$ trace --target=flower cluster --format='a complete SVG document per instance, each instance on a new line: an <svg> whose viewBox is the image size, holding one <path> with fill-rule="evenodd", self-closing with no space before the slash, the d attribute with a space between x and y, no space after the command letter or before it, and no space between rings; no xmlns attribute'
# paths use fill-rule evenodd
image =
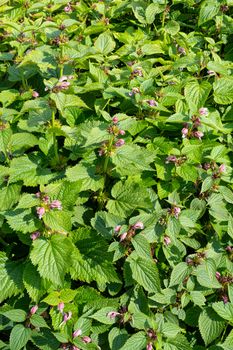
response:
<svg viewBox="0 0 233 350"><path fill-rule="evenodd" d="M136 230L142 230L144 229L144 225L141 221L137 222L133 225L131 225L129 226L127 231L124 232L119 235L120 242L130 242L131 238L136 234ZM121 230L121 225L118 225L114 228L114 232L119 234Z"/></svg>
<svg viewBox="0 0 233 350"><path fill-rule="evenodd" d="M111 156L114 149L118 148L124 145L125 143L124 139L120 138L119 139L116 137L125 135L125 131L119 128L117 124L118 124L118 119L115 115L112 119L112 124L107 128L108 133L112 135L112 138L108 141L103 142L101 147L98 152L99 156Z"/></svg>
<svg viewBox="0 0 233 350"><path fill-rule="evenodd" d="M174 216L177 220L179 216L181 211L181 208L180 208L176 206L173 207L169 209L168 208L168 213L172 216Z"/></svg>
<svg viewBox="0 0 233 350"><path fill-rule="evenodd" d="M36 210L39 219L42 219L43 216L47 211L55 209L60 210L62 210L62 203L58 200L50 200L49 196L43 194L39 192L38 191L35 195L36 197L41 199L41 206L37 207ZM34 232L32 237L30 238L34 239L38 238L38 233Z"/></svg>
<svg viewBox="0 0 233 350"><path fill-rule="evenodd" d="M182 135L182 138L192 138L192 137L196 138L200 140L203 138L204 134L201 130L198 130L198 129L201 125L201 121L200 117L193 115L191 119L192 123L192 125L187 124L189 123L184 123L183 127L181 131ZM199 116L206 116L209 114L208 109L204 107L203 107L199 109Z"/></svg>

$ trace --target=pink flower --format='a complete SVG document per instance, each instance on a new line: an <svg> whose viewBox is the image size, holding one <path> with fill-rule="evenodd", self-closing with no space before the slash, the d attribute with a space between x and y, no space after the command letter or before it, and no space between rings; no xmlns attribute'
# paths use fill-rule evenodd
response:
<svg viewBox="0 0 233 350"><path fill-rule="evenodd" d="M219 167L219 173L224 173L226 171L226 167L225 164L221 164Z"/></svg>
<svg viewBox="0 0 233 350"><path fill-rule="evenodd" d="M189 131L189 129L185 127L181 130L182 136L182 138L185 138L187 135Z"/></svg>
<svg viewBox="0 0 233 350"><path fill-rule="evenodd" d="M171 242L171 241L170 237L166 236L164 236L163 241L166 246L170 244Z"/></svg>
<svg viewBox="0 0 233 350"><path fill-rule="evenodd" d="M146 349L147 350L153 350L153 348L152 343L148 343Z"/></svg>
<svg viewBox="0 0 233 350"><path fill-rule="evenodd" d="M38 305L33 306L30 310L30 314L32 315L36 313L38 309Z"/></svg>
<svg viewBox="0 0 233 350"><path fill-rule="evenodd" d="M125 232L121 234L120 237L120 243L121 241L122 243L123 239L124 241L127 236L127 232Z"/></svg>
<svg viewBox="0 0 233 350"><path fill-rule="evenodd" d="M207 116L209 112L208 109L209 108L201 107L199 110L199 114L202 116Z"/></svg>
<svg viewBox="0 0 233 350"><path fill-rule="evenodd" d="M68 3L66 7L65 5L64 11L67 13L73 12L72 11L72 9L70 3Z"/></svg>
<svg viewBox="0 0 233 350"><path fill-rule="evenodd" d="M173 209L173 210L174 215L177 219L179 215L181 211L181 209L180 208L175 206Z"/></svg>
<svg viewBox="0 0 233 350"><path fill-rule="evenodd" d="M216 75L215 71L211 70L208 70L207 73L209 75Z"/></svg>
<svg viewBox="0 0 233 350"><path fill-rule="evenodd" d="M40 232L38 231L33 232L30 236L30 237L33 241L40 237Z"/></svg>
<svg viewBox="0 0 233 350"><path fill-rule="evenodd" d="M146 100L146 101L149 105L150 107L154 107L158 106L158 104L155 100L151 99L152 100Z"/></svg>
<svg viewBox="0 0 233 350"><path fill-rule="evenodd" d="M224 303L225 304L229 302L229 299L227 295L222 295L222 299Z"/></svg>
<svg viewBox="0 0 233 350"><path fill-rule="evenodd" d="M113 319L120 315L120 313L115 311L111 311L107 313L107 317L110 317L108 318Z"/></svg>
<svg viewBox="0 0 233 350"><path fill-rule="evenodd" d="M138 229L142 230L144 228L144 224L143 223L139 221L140 222L138 222L135 224L133 226L134 229Z"/></svg>
<svg viewBox="0 0 233 350"><path fill-rule="evenodd" d="M166 158L165 164L166 163L167 164L171 162L174 163L177 161L177 157L173 155L169 156Z"/></svg>
<svg viewBox="0 0 233 350"><path fill-rule="evenodd" d="M59 82L62 82L67 81L67 76L62 76L59 80Z"/></svg>
<svg viewBox="0 0 233 350"><path fill-rule="evenodd" d="M220 272L217 271L215 274L217 280L220 280L221 276Z"/></svg>
<svg viewBox="0 0 233 350"><path fill-rule="evenodd" d="M181 47L178 47L178 52L184 55L186 54L185 48Z"/></svg>
<svg viewBox="0 0 233 350"><path fill-rule="evenodd" d="M116 227L115 225L114 232L119 233L121 228L121 225L117 225Z"/></svg>
<svg viewBox="0 0 233 350"><path fill-rule="evenodd" d="M37 207L36 210L37 214L40 220L42 217L45 213L45 208L43 207Z"/></svg>
<svg viewBox="0 0 233 350"><path fill-rule="evenodd" d="M115 115L112 119L113 124L117 124L118 123L118 119Z"/></svg>
<svg viewBox="0 0 233 350"><path fill-rule="evenodd" d="M194 131L193 134L193 136L199 139L200 141L201 139L204 135L204 133L200 131Z"/></svg>
<svg viewBox="0 0 233 350"><path fill-rule="evenodd" d="M50 200L49 196L47 195L45 195L42 199L44 203L48 204Z"/></svg>
<svg viewBox="0 0 233 350"><path fill-rule="evenodd" d="M58 310L62 313L65 305L64 302L60 302L57 307Z"/></svg>
<svg viewBox="0 0 233 350"><path fill-rule="evenodd" d="M121 135L125 135L125 131L123 130L119 130L119 134Z"/></svg>
<svg viewBox="0 0 233 350"><path fill-rule="evenodd" d="M126 142L122 139L119 139L115 144L116 147L120 147L124 145L125 143Z"/></svg>
<svg viewBox="0 0 233 350"><path fill-rule="evenodd" d="M195 127L197 127L201 125L201 121L200 118L196 118L193 122Z"/></svg>
<svg viewBox="0 0 233 350"><path fill-rule="evenodd" d="M73 335L73 338L80 336L82 333L81 329L77 329L77 330L73 332L72 337Z"/></svg>
<svg viewBox="0 0 233 350"><path fill-rule="evenodd" d="M226 251L231 252L232 252L233 248L233 247L232 247L228 245L225 249Z"/></svg>
<svg viewBox="0 0 233 350"><path fill-rule="evenodd" d="M82 336L82 341L87 344L88 343L90 343L92 341L90 337L86 336L84 336L83 338Z"/></svg>
<svg viewBox="0 0 233 350"><path fill-rule="evenodd" d="M39 93L37 91L33 91L32 94L32 95L34 98L38 98L39 97Z"/></svg>
<svg viewBox="0 0 233 350"><path fill-rule="evenodd" d="M37 192L36 194L35 192L35 196L38 198L42 197L41 196L41 192Z"/></svg>
<svg viewBox="0 0 233 350"><path fill-rule="evenodd" d="M79 348L74 345L72 345L72 350L80 350L80 348Z"/></svg>
<svg viewBox="0 0 233 350"><path fill-rule="evenodd" d="M65 323L69 320L70 320L72 316L72 312L70 310L67 315L67 313L64 314L63 319L64 324Z"/></svg>
<svg viewBox="0 0 233 350"><path fill-rule="evenodd" d="M69 88L70 84L70 82L63 81L59 86L61 89L65 89L65 90Z"/></svg>
<svg viewBox="0 0 233 350"><path fill-rule="evenodd" d="M50 203L50 207L51 209L55 209L62 210L62 205L60 201L58 200L53 200L51 204Z"/></svg>

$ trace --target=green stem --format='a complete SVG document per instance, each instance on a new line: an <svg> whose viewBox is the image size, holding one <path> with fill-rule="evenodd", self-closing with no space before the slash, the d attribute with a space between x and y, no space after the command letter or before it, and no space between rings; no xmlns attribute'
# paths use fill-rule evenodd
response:
<svg viewBox="0 0 233 350"><path fill-rule="evenodd" d="M166 12L167 0L165 2L165 9L163 13L162 20L162 28L164 28L166 15Z"/></svg>
<svg viewBox="0 0 233 350"><path fill-rule="evenodd" d="M53 143L55 158L57 164L59 164L58 146L56 136L56 134L53 130ZM55 128L55 110L52 110L52 121L51 119L52 128Z"/></svg>

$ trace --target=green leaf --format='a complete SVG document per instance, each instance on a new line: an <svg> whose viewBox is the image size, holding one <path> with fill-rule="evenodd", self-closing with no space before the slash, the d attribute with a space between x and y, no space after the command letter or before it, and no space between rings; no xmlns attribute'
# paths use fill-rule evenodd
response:
<svg viewBox="0 0 233 350"><path fill-rule="evenodd" d="M147 340L146 336L144 332L139 332L134 334L125 342L125 343L121 349L122 350L127 350L131 349L138 350L144 350L146 346Z"/></svg>
<svg viewBox="0 0 233 350"><path fill-rule="evenodd" d="M21 185L17 184L13 184L5 187L0 190L0 211L11 209L14 204L19 200L21 189Z"/></svg>
<svg viewBox="0 0 233 350"><path fill-rule="evenodd" d="M69 107L88 108L88 107L84 101L82 101L82 99L75 95L65 94L61 92L57 93L52 93L50 96L50 97L55 103L58 110L62 113L66 110L65 109Z"/></svg>
<svg viewBox="0 0 233 350"><path fill-rule="evenodd" d="M164 28L167 33L173 36L174 35L175 35L180 31L180 27L179 23L173 20L170 20L166 25Z"/></svg>
<svg viewBox="0 0 233 350"><path fill-rule="evenodd" d="M12 130L10 128L6 128L1 130L0 131L0 151L4 154L6 158L8 157L7 154L9 150L9 147L8 147L12 134Z"/></svg>
<svg viewBox="0 0 233 350"><path fill-rule="evenodd" d="M233 103L233 78L231 77L224 78L226 77L222 78L220 78L215 81L213 85L214 93L214 99L216 103L225 105Z"/></svg>
<svg viewBox="0 0 233 350"><path fill-rule="evenodd" d="M33 248L30 254L30 257L33 264L38 266L38 270L41 276L42 277L47 279L56 285L63 285L65 275L68 270L71 263L70 258L73 248L72 244L69 238L54 234L49 240L42 238L37 239L33 243Z"/></svg>
<svg viewBox="0 0 233 350"><path fill-rule="evenodd" d="M198 24L200 26L206 22L210 20L213 20L214 18L218 13L220 8L220 4L218 1L214 0L210 2L207 0L202 3L199 15Z"/></svg>
<svg viewBox="0 0 233 350"><path fill-rule="evenodd" d="M88 282L95 281L100 285L112 282L120 283L112 262L112 253L108 252L108 245L104 239L99 235L95 232L88 229L81 229L77 231L76 238L76 245L79 250L74 250L71 258L72 264L71 271L71 275L73 279L77 279Z"/></svg>
<svg viewBox="0 0 233 350"><path fill-rule="evenodd" d="M126 330L117 328L118 327L115 327L111 329L108 335L108 339L110 347L111 350L120 350L123 346L128 338L128 334Z"/></svg>
<svg viewBox="0 0 233 350"><path fill-rule="evenodd" d="M209 177L206 177L202 184L201 191L201 193L205 192L211 189L214 183L214 181L212 177L211 176L207 176Z"/></svg>
<svg viewBox="0 0 233 350"><path fill-rule="evenodd" d="M146 188L136 183L131 182L129 178L125 183L120 181L115 184L112 188L112 192L111 193L115 200L110 199L107 204L107 208L110 213L124 217L130 215L135 209L140 208L142 209L151 208L152 205Z"/></svg>
<svg viewBox="0 0 233 350"><path fill-rule="evenodd" d="M180 262L179 264L174 267L171 273L171 277L169 287L181 284L186 277L190 274L191 270L190 266L186 265L188 264L184 262Z"/></svg>
<svg viewBox="0 0 233 350"><path fill-rule="evenodd" d="M32 314L30 318L30 322L34 327L45 328L49 328L49 327L43 317L37 314L33 314L33 316Z"/></svg>
<svg viewBox="0 0 233 350"><path fill-rule="evenodd" d="M214 259L208 259L202 262L202 264L198 266L196 270L197 280L200 284L201 285L208 288L221 288L221 284L218 281L215 274L216 274L216 267Z"/></svg>
<svg viewBox="0 0 233 350"><path fill-rule="evenodd" d="M5 213L5 217L7 221L7 222L12 229L18 231L25 233L36 231L38 228L40 223L38 219L33 214L31 209L16 209L14 210L9 210Z"/></svg>
<svg viewBox="0 0 233 350"><path fill-rule="evenodd" d="M0 287L0 302L4 301L7 298L18 294L23 291L22 277L23 271L23 267L22 262L12 262L8 260L5 254L6 253L0 252L0 278L1 282Z"/></svg>
<svg viewBox="0 0 233 350"><path fill-rule="evenodd" d="M140 257L145 258L151 258L151 249L149 241L146 238L143 234L138 234L134 236L131 241L133 246L134 246L135 250Z"/></svg>
<svg viewBox="0 0 233 350"><path fill-rule="evenodd" d="M41 278L38 272L35 267L30 263L32 262L28 262L25 267L23 274L23 282L28 294L33 301L38 302L45 292L45 287Z"/></svg>
<svg viewBox="0 0 233 350"><path fill-rule="evenodd" d="M97 175L96 172L96 167L94 166L90 166L89 163L86 167L84 162L83 164L78 164L73 167L67 169L66 174L67 177L69 181L74 182L79 181L81 185L81 191L89 190L96 191L99 189L103 188L104 184L104 179L101 175Z"/></svg>
<svg viewBox="0 0 233 350"><path fill-rule="evenodd" d="M30 338L31 333L31 329L27 328L26 329L23 325L19 324L19 325L14 326L10 334L10 349L13 350L19 350L23 348L26 345Z"/></svg>
<svg viewBox="0 0 233 350"><path fill-rule="evenodd" d="M132 269L132 276L134 280L146 290L149 292L153 292L160 291L160 284L159 273L157 267L155 263L152 259L143 258L139 256L135 256L129 260L131 271Z"/></svg>
<svg viewBox="0 0 233 350"><path fill-rule="evenodd" d="M212 307L217 314L222 318L233 323L233 304L229 302L225 304L225 303L221 301L222 302L216 302L212 304Z"/></svg>
<svg viewBox="0 0 233 350"><path fill-rule="evenodd" d="M24 310L18 309L14 309L12 310L6 311L1 314L3 315L9 319L15 322L24 322L26 319L27 314Z"/></svg>
<svg viewBox="0 0 233 350"><path fill-rule="evenodd" d="M39 332L33 331L32 334L31 338L33 343L37 347L42 350L56 350L59 348L60 342L56 339L54 335L50 330L46 328L42 328Z"/></svg>
<svg viewBox="0 0 233 350"><path fill-rule="evenodd" d="M179 334L174 338L168 338L166 341L164 348L164 350L191 350L193 349L190 345L187 339L183 335Z"/></svg>
<svg viewBox="0 0 233 350"><path fill-rule="evenodd" d="M225 323L223 319L219 317L217 313L210 307L207 307L207 308L203 310L199 317L198 324L201 335L204 341L206 346L208 345L217 338L219 337L222 332L224 328Z"/></svg>
<svg viewBox="0 0 233 350"><path fill-rule="evenodd" d="M57 231L58 232L66 232L71 230L71 212L69 212L62 210L58 210L54 209L56 210L50 210L48 213L47 211L43 217L43 220L46 226L47 226L53 230Z"/></svg>
<svg viewBox="0 0 233 350"><path fill-rule="evenodd" d="M116 312L119 310L114 309L111 307L105 307L101 309L97 311L97 312L90 316L92 318L102 323L111 325L115 323L116 323L117 318L112 318L108 316L108 313L113 311Z"/></svg>
<svg viewBox="0 0 233 350"><path fill-rule="evenodd" d="M198 172L195 166L188 164L183 164L180 166L176 167L176 171L178 175L184 179L184 180L194 182L196 181L198 176Z"/></svg>
<svg viewBox="0 0 233 350"><path fill-rule="evenodd" d="M113 235L113 231L116 226L122 223L122 219L118 216L108 213L104 211L100 211L95 214L95 217L91 219L91 223L93 228L97 230L98 233L108 240L112 239Z"/></svg>
<svg viewBox="0 0 233 350"><path fill-rule="evenodd" d="M203 81L199 83L198 80L190 80L186 85L184 90L185 98L192 113L197 113L198 109L204 106L212 87L210 83L206 81Z"/></svg>
<svg viewBox="0 0 233 350"><path fill-rule="evenodd" d="M148 24L152 24L153 23L155 19L155 15L160 13L164 11L165 9L165 5L163 4L156 3L152 3L148 6L147 7L145 13L146 17L146 21Z"/></svg>
<svg viewBox="0 0 233 350"><path fill-rule="evenodd" d="M113 40L111 35L110 34L105 32L105 33L100 34L96 40L94 44L94 46L98 52L104 55L107 55L114 50L115 46L116 45L114 40Z"/></svg>
<svg viewBox="0 0 233 350"><path fill-rule="evenodd" d="M226 202L233 204L233 193L228 187L224 186L218 186L218 189L220 193L221 193L224 198Z"/></svg>

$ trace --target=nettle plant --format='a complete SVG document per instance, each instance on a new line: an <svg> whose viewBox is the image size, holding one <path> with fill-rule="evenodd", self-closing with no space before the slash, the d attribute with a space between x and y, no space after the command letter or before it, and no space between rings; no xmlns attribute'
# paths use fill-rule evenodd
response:
<svg viewBox="0 0 233 350"><path fill-rule="evenodd" d="M75 1L51 0L0 0L0 7L0 206L0 349L85 350L153 350L233 350L233 172L232 168L233 90L232 0L172 0L135 0Z"/></svg>

